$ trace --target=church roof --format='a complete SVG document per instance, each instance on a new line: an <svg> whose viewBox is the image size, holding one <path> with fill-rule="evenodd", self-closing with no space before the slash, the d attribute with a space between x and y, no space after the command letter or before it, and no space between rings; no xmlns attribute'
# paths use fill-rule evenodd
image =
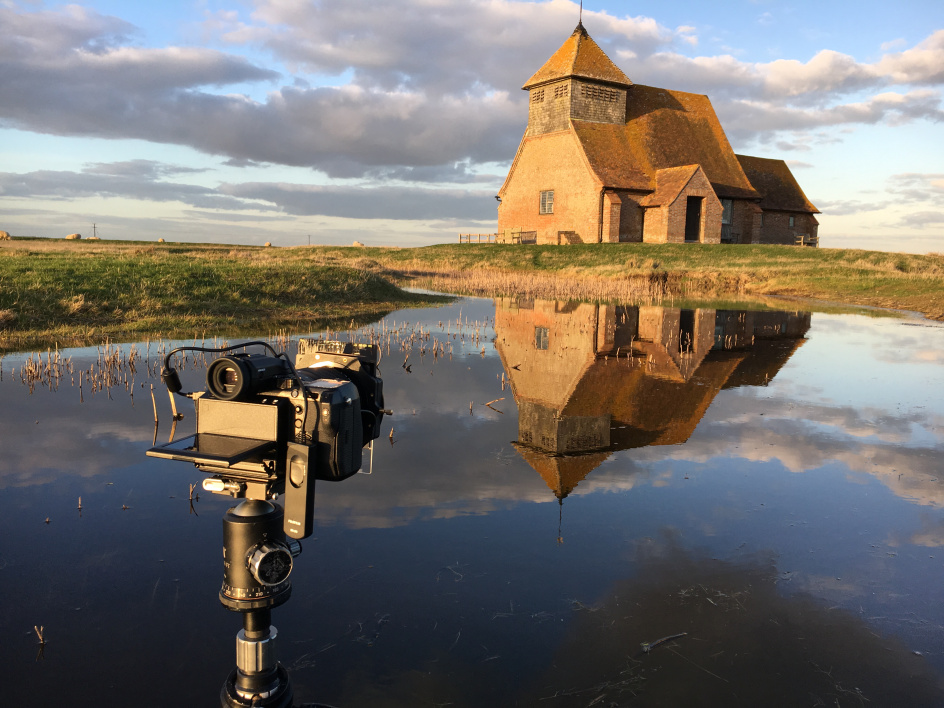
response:
<svg viewBox="0 0 944 708"><path fill-rule="evenodd" d="M626 123L622 125L578 120L572 120L573 127L593 170L606 187L651 191L657 188L656 175L659 170L697 164L701 166L719 198L759 198L730 145L707 96L634 84L627 89L627 104Z"/></svg>
<svg viewBox="0 0 944 708"><path fill-rule="evenodd" d="M580 22L572 34L541 68L524 84L523 89L527 90L536 86L568 77L576 77L625 86L631 86L632 82L607 56L586 31Z"/></svg>
<svg viewBox="0 0 944 708"><path fill-rule="evenodd" d="M784 160L735 155L752 185L761 196L760 208L771 210L820 213L818 209L808 200Z"/></svg>

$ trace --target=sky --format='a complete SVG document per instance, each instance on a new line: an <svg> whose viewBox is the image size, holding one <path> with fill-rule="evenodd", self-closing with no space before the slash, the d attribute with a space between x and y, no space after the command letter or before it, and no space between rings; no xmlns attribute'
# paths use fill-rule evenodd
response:
<svg viewBox="0 0 944 708"><path fill-rule="evenodd" d="M527 95L520 87L568 37L578 22L579 5L569 0L164 0L152 3L108 0L63 5L29 0L0 0L0 228L16 236L62 237L74 232L103 238L272 245L335 244L414 246L457 241L457 233L496 231L497 194L527 123ZM582 23L605 52L636 83L709 95L735 152L787 161L808 197L819 209L821 247L944 254L944 5L940 0L873 1L749 0L649 3L585 0Z"/></svg>

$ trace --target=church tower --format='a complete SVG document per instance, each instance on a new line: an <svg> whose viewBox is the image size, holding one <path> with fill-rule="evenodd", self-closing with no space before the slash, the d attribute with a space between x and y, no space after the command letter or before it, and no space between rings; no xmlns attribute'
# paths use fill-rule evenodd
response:
<svg viewBox="0 0 944 708"><path fill-rule="evenodd" d="M570 119L622 125L626 122L626 93L632 82L606 55L586 31L581 21L572 34L541 68L524 84L523 89L529 91L529 119L525 137L535 136L567 129Z"/></svg>

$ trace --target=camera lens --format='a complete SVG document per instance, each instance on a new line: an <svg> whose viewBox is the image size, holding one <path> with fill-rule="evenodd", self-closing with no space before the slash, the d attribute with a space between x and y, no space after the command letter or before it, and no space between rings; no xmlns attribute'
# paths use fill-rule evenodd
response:
<svg viewBox="0 0 944 708"><path fill-rule="evenodd" d="M223 400L232 400L239 397L246 385L248 378L244 369L244 364L238 360L224 357L213 362L207 370L207 388L214 397Z"/></svg>

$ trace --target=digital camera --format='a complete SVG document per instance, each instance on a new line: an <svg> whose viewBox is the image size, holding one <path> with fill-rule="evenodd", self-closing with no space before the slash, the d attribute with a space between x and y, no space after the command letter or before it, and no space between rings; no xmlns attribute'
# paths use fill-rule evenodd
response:
<svg viewBox="0 0 944 708"><path fill-rule="evenodd" d="M272 355L239 352L215 359L207 368L206 391L184 394L194 400L196 412L196 434L146 451L151 456L189 462L213 477L204 482L204 489L247 499L270 499L284 494L285 534L297 540L311 535L315 480L340 481L361 469L363 446L378 437L383 414L382 382L378 370L380 351L376 345L301 338L295 364L263 342L252 342L214 351L229 351L254 345L266 346ZM196 347L183 347L167 354L162 378L173 393L182 393L179 377L171 365L171 355L181 350L207 350Z"/></svg>

